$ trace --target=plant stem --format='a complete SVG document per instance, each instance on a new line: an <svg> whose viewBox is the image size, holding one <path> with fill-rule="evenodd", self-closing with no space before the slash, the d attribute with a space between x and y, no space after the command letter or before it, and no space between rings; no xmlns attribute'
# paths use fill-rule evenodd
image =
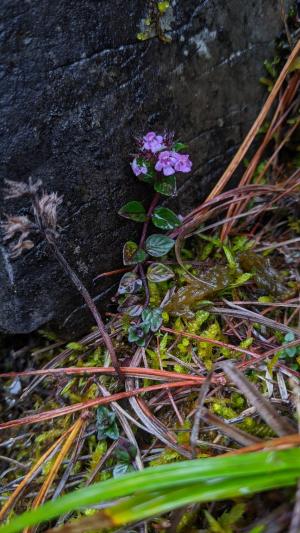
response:
<svg viewBox="0 0 300 533"><path fill-rule="evenodd" d="M147 213L147 218L145 222L144 223L142 232L139 244L139 248L143 247L147 232L152 213L158 202L160 197L160 193L156 192L153 198Z"/></svg>
<svg viewBox="0 0 300 533"><path fill-rule="evenodd" d="M83 298L86 304L90 310L93 316L98 327L99 331L102 336L111 358L112 364L120 376L120 367L115 350L112 343L111 339L105 328L103 321L99 312L91 296L86 288L68 263L63 255L58 248L52 237L46 235L47 241L52 248L55 256L63 268L66 273L69 277Z"/></svg>
<svg viewBox="0 0 300 533"><path fill-rule="evenodd" d="M36 221L40 231L53 251L55 257L82 297L94 318L107 349L111 358L111 361L119 377L123 377L121 374L120 367L115 350L110 337L106 330L105 326L100 313L97 308L90 294L84 285L63 255L60 251L55 241L55 237L51 231L44 227L39 204L38 198L35 194L32 198L35 214Z"/></svg>
<svg viewBox="0 0 300 533"><path fill-rule="evenodd" d="M144 307L147 307L149 303L150 297L149 289L143 266L142 264L139 264L139 271L140 275L143 285L145 292L145 298Z"/></svg>
<svg viewBox="0 0 300 533"><path fill-rule="evenodd" d="M143 247L145 240L152 213L158 202L160 197L160 193L156 192L153 197L152 201L149 207L146 220L144 223L140 240L139 245L140 250ZM138 268L142 281L145 292L145 298L144 307L148 306L150 298L149 290L146 277L145 276L143 265L139 263Z"/></svg>

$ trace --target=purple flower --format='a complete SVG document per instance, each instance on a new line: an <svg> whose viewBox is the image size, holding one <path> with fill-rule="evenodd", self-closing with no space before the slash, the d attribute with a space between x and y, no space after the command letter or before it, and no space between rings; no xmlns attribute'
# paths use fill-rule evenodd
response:
<svg viewBox="0 0 300 533"><path fill-rule="evenodd" d="M148 170L147 167L145 163L138 163L137 159L136 160L135 158L131 164L132 169L135 175L138 176L141 174L147 174Z"/></svg>
<svg viewBox="0 0 300 533"><path fill-rule="evenodd" d="M164 148L163 141L163 137L160 135L156 135L156 133L154 132L148 132L143 138L144 143L142 147L144 150L148 150L152 152L153 153L155 153Z"/></svg>
<svg viewBox="0 0 300 533"><path fill-rule="evenodd" d="M188 154L181 154L174 152L173 151L175 159L176 157L175 167L174 167L177 172L181 172L186 173L190 172L192 167L192 163L190 159Z"/></svg>
<svg viewBox="0 0 300 533"><path fill-rule="evenodd" d="M167 176L171 175L175 173L175 165L177 160L175 156L176 153L171 151L164 151L159 153L157 162L155 166L155 170L160 171L162 171L165 176Z"/></svg>

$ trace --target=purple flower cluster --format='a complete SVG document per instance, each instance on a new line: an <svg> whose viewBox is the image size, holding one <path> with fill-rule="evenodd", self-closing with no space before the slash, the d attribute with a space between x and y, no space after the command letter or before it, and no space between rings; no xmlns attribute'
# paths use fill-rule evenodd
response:
<svg viewBox="0 0 300 533"><path fill-rule="evenodd" d="M155 170L162 171L165 176L173 175L176 171L186 173L190 172L192 167L192 163L190 159L188 154L181 154L177 152L173 151L163 151L159 153L157 162L155 166Z"/></svg>
<svg viewBox="0 0 300 533"><path fill-rule="evenodd" d="M163 136L159 135L158 134L157 136L155 132L148 132L143 138L143 147L142 145L143 150L148 150L152 152L153 153L155 153L159 151L165 147L163 143Z"/></svg>
<svg viewBox="0 0 300 533"><path fill-rule="evenodd" d="M162 172L164 176L169 176L179 172L187 173L191 171L192 163L188 154L184 154L177 152L173 147L172 136L168 135L159 135L154 132L149 132L139 141L140 149L139 157L134 159L131 165L133 171L136 176L148 174L148 166L152 164L157 172Z"/></svg>

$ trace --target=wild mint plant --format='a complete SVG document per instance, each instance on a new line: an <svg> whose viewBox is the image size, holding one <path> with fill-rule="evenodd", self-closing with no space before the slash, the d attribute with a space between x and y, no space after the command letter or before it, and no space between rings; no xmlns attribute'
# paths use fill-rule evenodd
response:
<svg viewBox="0 0 300 533"><path fill-rule="evenodd" d="M143 223L143 227L139 243L132 241L126 241L123 250L123 261L125 266L133 266L133 271L124 274L120 282L118 293L121 297L120 301L120 309L132 317L140 317L137 322L133 322L128 331L128 340L141 346L145 345L147 334L151 331L156 333L162 322L162 313L160 308L149 308L149 296L148 281L158 283L171 279L174 275L173 271L165 264L152 262L151 258L162 258L174 248L175 241L167 235L160 233L155 233L147 236L148 227L150 222L159 230L168 231L180 226L182 220L171 209L157 205L161 196L171 197L177 194L176 173L187 173L191 171L192 165L189 154L185 153L187 146L181 142L174 140L174 134L169 132L162 135L152 131L141 138L136 139L137 149L131 164L132 171L139 180L147 183L154 188L154 196L147 212L142 202L134 200L127 203L119 210L119 215L136 222ZM150 260L146 275L144 269L144 262ZM144 298L142 302L142 291L144 291Z"/></svg>

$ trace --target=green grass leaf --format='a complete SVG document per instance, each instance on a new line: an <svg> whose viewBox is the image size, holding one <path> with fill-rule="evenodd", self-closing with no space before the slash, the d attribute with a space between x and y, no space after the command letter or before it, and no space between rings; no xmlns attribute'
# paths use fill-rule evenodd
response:
<svg viewBox="0 0 300 533"><path fill-rule="evenodd" d="M75 491L43 505L35 510L27 511L0 528L0 533L16 533L27 527L51 520L65 513L76 511L85 507L125 497L125 501L117 503L105 510L105 514L111 517L115 525L121 525L155 516L192 503L213 501L244 496L271 489L295 485L300 475L300 448L294 448L280 451L265 451L240 455L193 460L150 468L137 472L127 474L120 479L107 480ZM101 528L101 515L97 527Z"/></svg>

